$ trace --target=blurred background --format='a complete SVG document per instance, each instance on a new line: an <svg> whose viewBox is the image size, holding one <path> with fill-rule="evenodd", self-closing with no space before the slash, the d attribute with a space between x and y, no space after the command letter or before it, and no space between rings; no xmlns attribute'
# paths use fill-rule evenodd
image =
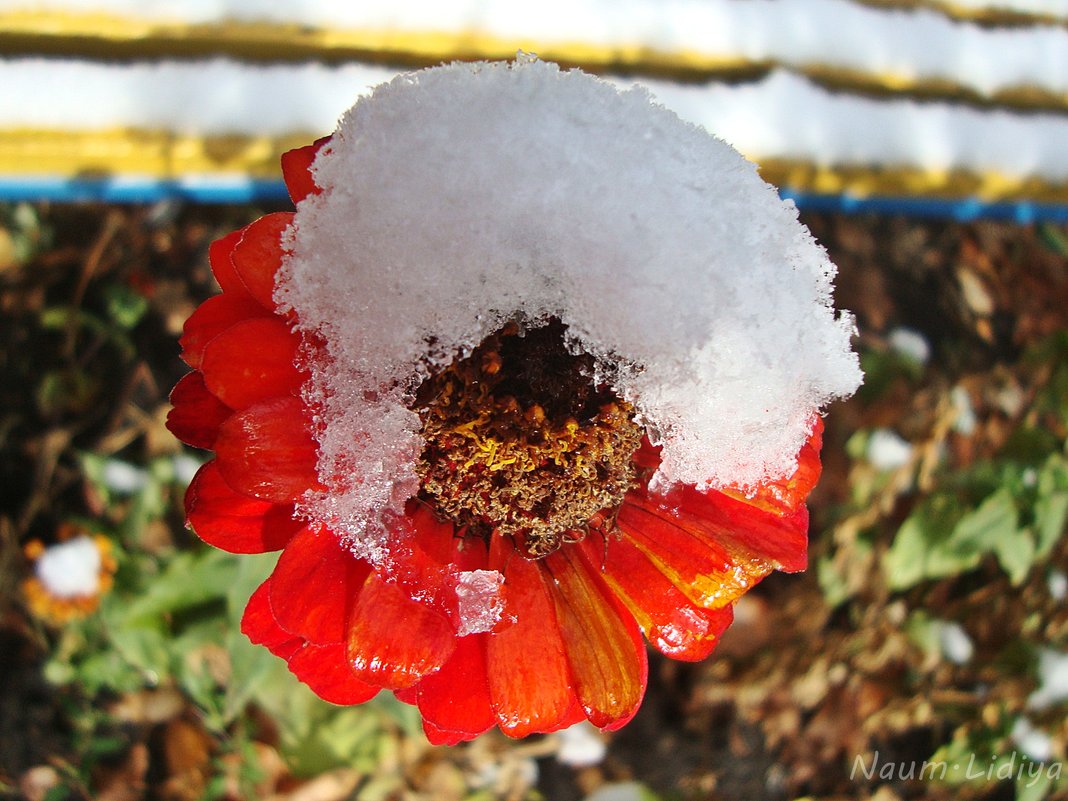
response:
<svg viewBox="0 0 1068 801"><path fill-rule="evenodd" d="M60 799L562 799L1068 799L1068 544L1068 147L1068 1L1054 0L617 0L350 3L175 0L0 0L0 797ZM627 84L644 83L660 102L742 150L789 199L839 267L837 303L856 312L866 383L855 398L828 410L823 479L812 499L811 566L805 575L774 575L738 603L735 625L708 662L685 665L651 655L649 694L636 720L612 736L585 727L516 743L494 732L460 748L430 748L414 711L385 696L351 710L323 704L237 630L245 599L271 569L272 557L234 557L205 547L183 525L182 492L205 454L181 447L163 427L169 389L184 372L176 342L187 314L217 290L206 261L209 242L267 212L287 208L277 156L327 133L357 96L401 71L456 59L512 58L520 49Z"/></svg>

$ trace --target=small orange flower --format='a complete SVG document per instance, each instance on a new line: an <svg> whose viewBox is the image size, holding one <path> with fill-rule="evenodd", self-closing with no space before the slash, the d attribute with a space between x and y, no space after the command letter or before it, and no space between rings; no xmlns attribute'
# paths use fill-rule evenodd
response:
<svg viewBox="0 0 1068 801"><path fill-rule="evenodd" d="M25 556L34 563L35 574L23 582L23 591L31 612L39 618L52 625L61 625L87 616L97 609L102 596L111 589L117 566L110 541L101 534L90 535L80 528L70 524L64 524L59 531L57 543L47 547L38 540L31 540L24 548Z"/></svg>

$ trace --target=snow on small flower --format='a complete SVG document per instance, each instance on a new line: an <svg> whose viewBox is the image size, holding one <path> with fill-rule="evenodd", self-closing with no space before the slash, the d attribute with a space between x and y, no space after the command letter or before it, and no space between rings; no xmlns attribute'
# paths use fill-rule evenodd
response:
<svg viewBox="0 0 1068 801"><path fill-rule="evenodd" d="M58 625L86 616L95 611L103 594L110 590L117 565L113 556L110 541L102 535L91 535L72 525L66 525L60 528L57 543L47 546L38 540L29 541L23 550L34 566L34 575L23 582L23 592L32 613L46 622Z"/></svg>
<svg viewBox="0 0 1068 801"><path fill-rule="evenodd" d="M849 345L853 320L831 308L833 265L777 195L735 151L656 105L641 89L623 92L582 73L520 56L515 63L456 64L399 77L356 104L331 137L283 156L283 172L297 212L271 214L212 244L211 264L222 290L192 314L181 341L191 371L174 389L169 427L182 441L216 452L192 482L185 501L188 521L204 541L237 554L281 550L275 571L250 599L242 625L247 635L287 661L292 672L328 701L352 705L385 689L418 706L432 742L459 743L496 725L512 737L564 729L583 719L610 731L634 716L647 684L646 641L663 653L682 660L704 659L730 623L734 600L771 571L805 569L807 538L806 497L820 475L821 406L856 389L861 374Z"/></svg>

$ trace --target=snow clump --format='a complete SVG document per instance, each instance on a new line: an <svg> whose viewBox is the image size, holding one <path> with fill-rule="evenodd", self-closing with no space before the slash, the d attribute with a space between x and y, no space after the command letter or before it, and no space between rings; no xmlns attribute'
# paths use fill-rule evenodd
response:
<svg viewBox="0 0 1068 801"><path fill-rule="evenodd" d="M600 79L521 55L514 63L459 63L399 76L356 102L312 167L321 192L299 203L275 300L325 343L329 358L312 364L307 396L319 409L319 473L328 490L307 499L302 511L342 532L357 555L379 562L388 547L388 531L403 523L403 503L417 492L420 420L408 404L419 381L515 319L534 326L554 317L569 326L570 346L595 356L603 379L636 407L651 438L664 447L655 486L747 487L788 474L823 405L854 392L862 376L850 343L854 318L832 308L833 264L797 218L796 208L760 179L754 166L726 144L655 103L644 88L621 91Z"/></svg>

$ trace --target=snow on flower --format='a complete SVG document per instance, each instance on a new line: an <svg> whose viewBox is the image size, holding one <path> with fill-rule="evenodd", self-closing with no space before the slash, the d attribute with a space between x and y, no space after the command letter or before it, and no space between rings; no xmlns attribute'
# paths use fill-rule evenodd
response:
<svg viewBox="0 0 1068 801"><path fill-rule="evenodd" d="M97 608L101 596L111 588L113 575L117 566L111 551L110 542L103 535L90 535L75 526L67 525L60 528L57 543L47 546L36 540L29 542L25 547L26 556L34 563L34 575L23 582L23 591L32 612L47 623L60 624L88 615Z"/></svg>
<svg viewBox="0 0 1068 801"><path fill-rule="evenodd" d="M861 376L849 344L853 319L831 308L833 267L796 218L737 152L658 106L641 89L623 92L580 72L522 57L514 63L456 64L399 77L356 104L331 137L285 155L282 169L297 211L269 215L213 244L211 264L223 291L194 312L182 337L183 357L193 369L172 392L171 429L181 440L216 452L189 486L186 516L202 540L236 553L282 550L277 567L249 601L242 628L328 701L359 704L384 688L419 707L430 740L458 743L497 725L510 736L559 730L582 720L612 730L632 718L645 691L647 665L642 636L668 656L694 661L708 655L731 620L733 601L773 569L802 570L806 565L807 495L818 478L822 405L855 390Z"/></svg>

